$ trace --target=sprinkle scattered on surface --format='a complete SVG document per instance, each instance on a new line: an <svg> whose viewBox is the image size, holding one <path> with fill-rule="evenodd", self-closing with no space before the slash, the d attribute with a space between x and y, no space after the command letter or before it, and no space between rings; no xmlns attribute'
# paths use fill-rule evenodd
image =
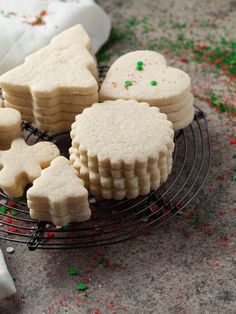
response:
<svg viewBox="0 0 236 314"><path fill-rule="evenodd" d="M88 288L85 284L81 283L79 284L74 288L78 291L86 291Z"/></svg>
<svg viewBox="0 0 236 314"><path fill-rule="evenodd" d="M71 267L71 269L70 267L68 271L70 275L77 275L78 274L78 270L74 267Z"/></svg>

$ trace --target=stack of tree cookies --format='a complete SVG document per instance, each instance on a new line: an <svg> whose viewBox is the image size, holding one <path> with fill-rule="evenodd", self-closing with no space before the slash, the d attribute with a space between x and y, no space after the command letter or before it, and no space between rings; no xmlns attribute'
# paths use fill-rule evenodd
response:
<svg viewBox="0 0 236 314"><path fill-rule="evenodd" d="M26 58L25 63L17 67L1 76L0 83L5 101L4 103L6 107L18 109L21 113L23 119L31 122L35 122L39 128L55 133L68 129L69 130L76 114L80 113L85 108L98 100L98 81L97 67L89 37L80 24L74 27L61 33L52 40L50 44L37 52Z"/></svg>

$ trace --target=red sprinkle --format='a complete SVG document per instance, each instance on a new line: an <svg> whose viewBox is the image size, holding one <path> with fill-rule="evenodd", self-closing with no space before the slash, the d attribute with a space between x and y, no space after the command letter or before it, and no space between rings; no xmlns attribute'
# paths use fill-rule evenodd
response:
<svg viewBox="0 0 236 314"><path fill-rule="evenodd" d="M18 229L14 227L8 227L7 230L9 232L15 233L18 232Z"/></svg>
<svg viewBox="0 0 236 314"><path fill-rule="evenodd" d="M150 207L151 212L156 212L158 209L156 205L154 205Z"/></svg>
<svg viewBox="0 0 236 314"><path fill-rule="evenodd" d="M115 310L115 304L113 300L111 301L107 304L107 307L111 310Z"/></svg>
<svg viewBox="0 0 236 314"><path fill-rule="evenodd" d="M42 10L39 15L42 17L48 14L47 13L45 10L44 10Z"/></svg>
<svg viewBox="0 0 236 314"><path fill-rule="evenodd" d="M163 215L167 215L169 213L169 209L165 207L163 209Z"/></svg>
<svg viewBox="0 0 236 314"><path fill-rule="evenodd" d="M12 223L12 219L11 218L7 218L3 220L5 221L4 222L8 223Z"/></svg>
<svg viewBox="0 0 236 314"><path fill-rule="evenodd" d="M206 45L204 44L200 44L199 47L201 49L205 49L206 47Z"/></svg>
<svg viewBox="0 0 236 314"><path fill-rule="evenodd" d="M229 240L228 235L224 235L223 239L224 241L228 241Z"/></svg>
<svg viewBox="0 0 236 314"><path fill-rule="evenodd" d="M14 207L12 208L17 208L16 204L12 201L8 200L10 201L7 201L7 206Z"/></svg>
<svg viewBox="0 0 236 314"><path fill-rule="evenodd" d="M102 314L100 310L99 309L95 309L91 314Z"/></svg>
<svg viewBox="0 0 236 314"><path fill-rule="evenodd" d="M48 231L50 232L46 232L46 236L49 237L54 237L55 235L55 233L53 232Z"/></svg>
<svg viewBox="0 0 236 314"><path fill-rule="evenodd" d="M230 143L231 145L236 144L236 138L230 138Z"/></svg>
<svg viewBox="0 0 236 314"><path fill-rule="evenodd" d="M179 59L179 61L184 62L186 62L187 64L188 60L186 57L182 56L180 56Z"/></svg>
<svg viewBox="0 0 236 314"><path fill-rule="evenodd" d="M218 214L220 215L218 216L224 216L225 215L225 211L221 210L221 212L220 210Z"/></svg>
<svg viewBox="0 0 236 314"><path fill-rule="evenodd" d="M215 64L218 64L222 62L222 59L220 58L215 60Z"/></svg>

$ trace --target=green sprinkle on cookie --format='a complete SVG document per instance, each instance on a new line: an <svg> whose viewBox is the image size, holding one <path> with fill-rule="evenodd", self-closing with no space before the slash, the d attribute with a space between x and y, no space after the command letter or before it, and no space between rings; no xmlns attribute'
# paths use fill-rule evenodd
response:
<svg viewBox="0 0 236 314"><path fill-rule="evenodd" d="M140 71L143 70L143 66L142 65L138 65L137 63L136 69Z"/></svg>
<svg viewBox="0 0 236 314"><path fill-rule="evenodd" d="M125 81L124 85L126 88L132 85L132 81L128 80L126 81Z"/></svg>
<svg viewBox="0 0 236 314"><path fill-rule="evenodd" d="M150 81L150 85L153 86L157 86L157 81L153 80L154 81Z"/></svg>

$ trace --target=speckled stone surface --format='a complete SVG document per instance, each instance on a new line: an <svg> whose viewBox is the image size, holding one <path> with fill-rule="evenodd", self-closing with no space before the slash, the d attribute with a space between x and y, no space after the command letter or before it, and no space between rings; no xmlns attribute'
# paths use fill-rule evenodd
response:
<svg viewBox="0 0 236 314"><path fill-rule="evenodd" d="M236 145L233 140L236 136L235 125L235 104L236 48L235 35L236 1L218 0L201 1L197 0L174 0L146 1L100 0L99 2L111 16L114 27L110 41L99 54L99 61L109 64L119 55L130 50L147 48L157 50L165 54L169 64L183 69L191 75L196 102L207 114L212 143L212 167L207 183L195 200L182 214L163 228L157 229L149 236L142 236L135 240L104 248L72 251L41 251L29 252L26 247L15 244L0 242L4 252L6 246L14 246L15 252L11 255L5 254L9 268L14 278L18 292L16 296L0 302L0 314L9 314L77 313L84 314L166 314L236 314L236 195L235 191L236 175ZM76 291L75 286L82 282L88 286L86 293ZM73 276L68 274L69 267L76 267L78 274Z"/></svg>

